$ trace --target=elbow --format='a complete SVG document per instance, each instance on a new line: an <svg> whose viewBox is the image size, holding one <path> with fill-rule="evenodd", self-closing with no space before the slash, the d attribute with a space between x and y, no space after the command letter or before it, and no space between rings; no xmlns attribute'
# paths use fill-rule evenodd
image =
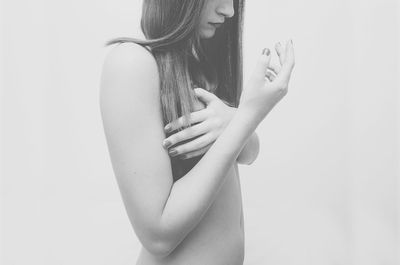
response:
<svg viewBox="0 0 400 265"><path fill-rule="evenodd" d="M149 253L155 257L160 258L164 258L170 255L180 243L180 233L176 233L180 231L172 231L171 229L167 229L160 220L156 225L154 221L148 221L148 219L139 225L135 222L134 228L136 235L139 240L141 244Z"/></svg>
<svg viewBox="0 0 400 265"><path fill-rule="evenodd" d="M170 255L174 249L171 245L170 243L165 242L161 240L155 240L155 241L148 244L147 245L147 246L144 245L147 250L148 251L155 256L159 258L164 258Z"/></svg>
<svg viewBox="0 0 400 265"><path fill-rule="evenodd" d="M144 248L153 255L159 258L164 258L168 256L173 252L177 245L176 242L172 241L170 236L165 234L165 232L161 232L158 230L157 232L153 231L152 233L145 235L142 234L139 238Z"/></svg>

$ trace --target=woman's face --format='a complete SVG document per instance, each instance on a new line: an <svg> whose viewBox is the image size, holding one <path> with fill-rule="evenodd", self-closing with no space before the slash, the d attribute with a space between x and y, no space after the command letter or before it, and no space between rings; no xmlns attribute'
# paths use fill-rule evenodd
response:
<svg viewBox="0 0 400 265"><path fill-rule="evenodd" d="M215 34L216 29L221 26L224 22L226 18L234 17L234 9L233 0L205 0L205 5L201 13L200 22L198 30L201 38L212 38Z"/></svg>

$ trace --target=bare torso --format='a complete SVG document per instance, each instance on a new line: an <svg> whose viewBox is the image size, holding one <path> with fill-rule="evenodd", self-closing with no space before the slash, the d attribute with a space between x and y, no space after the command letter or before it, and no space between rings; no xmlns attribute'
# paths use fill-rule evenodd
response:
<svg viewBox="0 0 400 265"><path fill-rule="evenodd" d="M244 230L241 191L237 164L236 161L227 173L225 181L215 200L195 229L190 232L187 236L168 257L160 259L154 256L142 247L139 257L136 265L199 265L242 265L244 260Z"/></svg>
<svg viewBox="0 0 400 265"><path fill-rule="evenodd" d="M174 250L168 257L162 258L155 257L143 247L142 248L136 265L229 265L242 265L244 260L244 247L245 239L240 181L237 162L235 161L226 174L225 180L214 201L198 224ZM195 105L195 110L199 110L205 106Z"/></svg>

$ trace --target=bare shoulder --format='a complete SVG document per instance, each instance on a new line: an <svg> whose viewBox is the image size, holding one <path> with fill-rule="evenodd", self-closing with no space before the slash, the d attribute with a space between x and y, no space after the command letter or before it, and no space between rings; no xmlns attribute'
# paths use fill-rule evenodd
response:
<svg viewBox="0 0 400 265"><path fill-rule="evenodd" d="M100 107L103 112L110 112L110 108L117 109L123 104L127 106L135 104L138 99L151 105L157 109L159 97L159 75L156 61L152 53L142 46L138 44L125 42L125 43L118 44L109 50L105 57L101 72L100 89Z"/></svg>
<svg viewBox="0 0 400 265"><path fill-rule="evenodd" d="M107 79L122 79L126 80L130 78L136 82L140 82L156 79L158 78L158 70L156 61L152 53L142 46L135 43L126 42L126 43L117 44L109 50L105 57L102 69L102 82L111 80Z"/></svg>
<svg viewBox="0 0 400 265"><path fill-rule="evenodd" d="M151 52L141 45L135 43L129 42L117 44L111 48L107 54L106 53L105 63L110 62L133 62L133 61L142 66L156 65L155 59Z"/></svg>
<svg viewBox="0 0 400 265"><path fill-rule="evenodd" d="M123 43L111 49L105 58L101 76L100 93L100 108L103 125L113 169L131 222L142 244L148 249L159 252L159 221L164 206L168 198L173 182L171 165L168 153L162 146L162 142L165 138L159 94L160 88L157 64L152 54L142 46L131 43Z"/></svg>

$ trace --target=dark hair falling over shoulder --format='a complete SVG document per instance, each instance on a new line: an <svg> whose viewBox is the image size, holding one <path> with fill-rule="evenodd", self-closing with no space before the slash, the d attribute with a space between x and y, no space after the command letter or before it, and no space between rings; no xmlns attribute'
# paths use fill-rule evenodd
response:
<svg viewBox="0 0 400 265"><path fill-rule="evenodd" d="M195 96L193 91L194 85L215 93L220 99L233 106L238 107L242 86L242 28L243 22L244 0L234 0L234 16L226 20L211 39L200 39L197 28L200 23L200 14L207 0L143 0L141 26L146 39L142 40L134 38L124 37L112 39L105 44L106 46L117 43L131 42L149 47L157 63L160 79L160 102L162 107L163 121L165 125L183 115L188 117L194 109ZM181 178L196 165L202 156L198 156L190 159L182 160L176 157L171 157L172 174L175 181ZM191 125L187 124L183 128Z"/></svg>
<svg viewBox="0 0 400 265"><path fill-rule="evenodd" d="M141 24L141 28L146 38L145 40L126 37L115 38L107 42L106 46L117 43L131 42L149 47L157 63L160 77L161 101L164 125L183 115L188 116L194 109L195 96L193 92L194 85L212 92L231 105L237 107L242 89L242 47L241 49L244 0L234 0L235 15L231 18L227 19L223 26L218 29L214 37L210 39L200 39L197 30L200 20L201 11L207 0L143 0Z"/></svg>

